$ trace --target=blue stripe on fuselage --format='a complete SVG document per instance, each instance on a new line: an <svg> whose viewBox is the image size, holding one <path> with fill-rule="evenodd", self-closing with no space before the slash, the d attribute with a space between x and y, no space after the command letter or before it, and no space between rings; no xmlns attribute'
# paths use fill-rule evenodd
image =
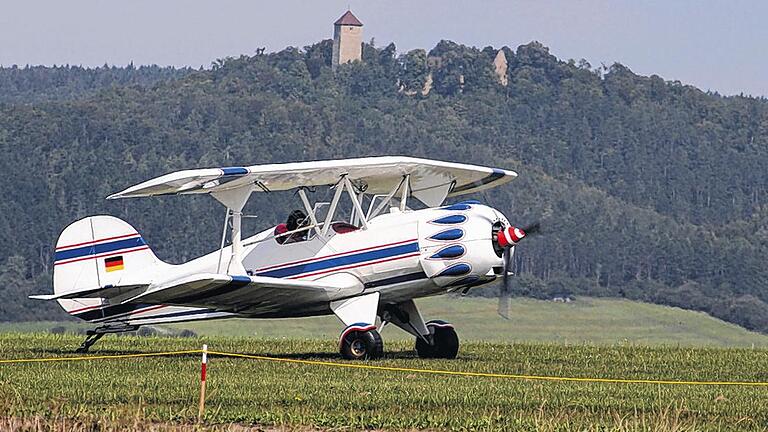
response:
<svg viewBox="0 0 768 432"><path fill-rule="evenodd" d="M407 244L371 251L356 254L316 261L264 272L256 273L257 276L265 276L283 278L293 276L300 274L323 270L339 266L356 264L381 259L388 258L419 251L418 242L413 242Z"/></svg>
<svg viewBox="0 0 768 432"><path fill-rule="evenodd" d="M63 251L59 251L55 253L55 261L65 260L111 252L119 250L133 248L146 245L146 243L142 237L136 237L134 238L118 240L110 242L91 245Z"/></svg>
<svg viewBox="0 0 768 432"><path fill-rule="evenodd" d="M188 318L192 318L196 315L206 315L221 312L214 309L194 309L196 310L166 313L157 315L151 315L139 317L127 317L122 320L127 321L134 321L145 320L160 319L181 317L184 316ZM222 312L227 313L234 315L234 313L228 312Z"/></svg>

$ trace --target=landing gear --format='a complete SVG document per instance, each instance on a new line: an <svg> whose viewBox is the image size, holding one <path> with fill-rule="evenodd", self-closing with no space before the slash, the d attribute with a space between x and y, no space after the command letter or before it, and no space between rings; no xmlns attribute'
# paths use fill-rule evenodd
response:
<svg viewBox="0 0 768 432"><path fill-rule="evenodd" d="M383 354L383 341L375 326L349 326L342 334L340 340L340 352L344 358L350 360L373 359L380 358Z"/></svg>
<svg viewBox="0 0 768 432"><path fill-rule="evenodd" d="M438 320L434 320L426 323L426 325L429 330L430 334L427 338L419 337L416 340L416 350L419 357L424 358L433 358L452 359L456 358L459 347L459 339L452 325L446 322ZM431 344L425 339L431 339Z"/></svg>
<svg viewBox="0 0 768 432"><path fill-rule="evenodd" d="M383 356L383 343L375 325L371 324L378 314L381 319L381 328L390 323L416 337L416 350L420 358L432 358L455 359L459 349L459 339L452 325L444 321L436 320L425 322L412 299L396 303L378 304L379 292L331 303L332 310L347 326L340 336L339 347L341 355L347 360L375 359Z"/></svg>
<svg viewBox="0 0 768 432"><path fill-rule="evenodd" d="M87 353L89 349L107 333L120 333L137 330L140 326L134 326L128 325L126 326L113 327L107 326L99 327L95 329L86 331L87 336L85 340L75 352L78 353Z"/></svg>
<svg viewBox="0 0 768 432"><path fill-rule="evenodd" d="M74 351L77 353L87 353L90 347L96 343L100 338L104 336L105 333L96 333L92 330L87 331L87 336L84 342L80 345L81 346Z"/></svg>
<svg viewBox="0 0 768 432"><path fill-rule="evenodd" d="M417 354L422 358L437 358L452 359L456 358L459 348L459 341L456 332L451 324L440 320L433 320L425 323L413 300L410 300L396 304L388 304L383 307L382 318L383 322L390 322L415 337Z"/></svg>

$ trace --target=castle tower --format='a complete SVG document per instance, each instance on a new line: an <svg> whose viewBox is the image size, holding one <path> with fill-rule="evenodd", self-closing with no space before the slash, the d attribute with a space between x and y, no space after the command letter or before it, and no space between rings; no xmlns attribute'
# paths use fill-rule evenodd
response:
<svg viewBox="0 0 768 432"><path fill-rule="evenodd" d="M508 68L508 62L505 54L503 50L499 50L495 58L493 63L495 72L500 83L504 86L508 86L508 78L507 74Z"/></svg>
<svg viewBox="0 0 768 432"><path fill-rule="evenodd" d="M335 69L338 65L361 59L362 51L362 30L363 24L348 9L334 24L334 33L332 63L332 68Z"/></svg>

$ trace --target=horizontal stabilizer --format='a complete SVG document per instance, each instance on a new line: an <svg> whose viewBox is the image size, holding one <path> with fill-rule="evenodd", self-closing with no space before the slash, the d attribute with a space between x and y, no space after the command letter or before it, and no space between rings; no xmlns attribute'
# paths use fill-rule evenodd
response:
<svg viewBox="0 0 768 432"><path fill-rule="evenodd" d="M95 298L110 298L128 294L135 291L137 295L140 291L147 289L149 285L145 284L139 285L115 286L111 285L97 288L78 291L73 291L51 294L33 295L29 296L30 299L43 300L76 299Z"/></svg>
<svg viewBox="0 0 768 432"><path fill-rule="evenodd" d="M30 299L41 300L53 300L59 298L57 295L53 294L42 294L40 295L30 295L29 297Z"/></svg>

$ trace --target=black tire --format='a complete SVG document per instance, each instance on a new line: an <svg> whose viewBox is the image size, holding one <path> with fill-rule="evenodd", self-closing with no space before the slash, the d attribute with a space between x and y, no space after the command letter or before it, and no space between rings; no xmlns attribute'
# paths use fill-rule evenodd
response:
<svg viewBox="0 0 768 432"><path fill-rule="evenodd" d="M419 357L424 358L430 358L453 359L457 357L459 346L459 340L454 328L441 321L431 321L426 324L432 336L433 341L433 345L429 344L421 338L416 338L416 350Z"/></svg>
<svg viewBox="0 0 768 432"><path fill-rule="evenodd" d="M376 329L365 331L352 331L346 334L341 341L340 352L345 359L351 360L374 359L381 357L383 354L383 342L381 337Z"/></svg>

